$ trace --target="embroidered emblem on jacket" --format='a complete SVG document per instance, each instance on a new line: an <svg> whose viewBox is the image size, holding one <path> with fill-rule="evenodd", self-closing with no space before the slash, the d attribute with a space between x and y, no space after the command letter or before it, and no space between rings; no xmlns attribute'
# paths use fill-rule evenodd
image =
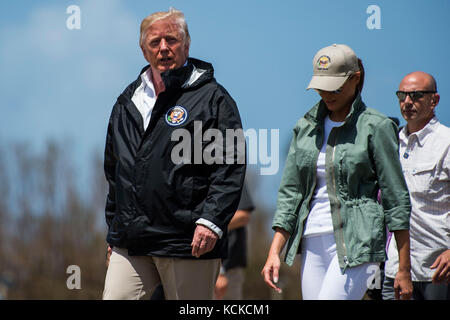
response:
<svg viewBox="0 0 450 320"><path fill-rule="evenodd" d="M181 106L175 106L171 108L170 108L166 114L166 122L171 126L177 126L182 124L187 120L188 114L185 108Z"/></svg>

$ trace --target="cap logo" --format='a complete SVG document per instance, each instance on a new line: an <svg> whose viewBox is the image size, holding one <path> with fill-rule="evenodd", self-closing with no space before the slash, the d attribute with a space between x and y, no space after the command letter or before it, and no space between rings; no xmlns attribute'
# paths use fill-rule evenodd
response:
<svg viewBox="0 0 450 320"><path fill-rule="evenodd" d="M329 56L323 55L318 59L317 64L317 69L320 70L328 70L329 65L331 64L331 60Z"/></svg>
<svg viewBox="0 0 450 320"><path fill-rule="evenodd" d="M177 126L182 124L187 120L188 114L185 108L181 106L175 106L171 108L170 108L166 114L166 123L170 125L171 126Z"/></svg>

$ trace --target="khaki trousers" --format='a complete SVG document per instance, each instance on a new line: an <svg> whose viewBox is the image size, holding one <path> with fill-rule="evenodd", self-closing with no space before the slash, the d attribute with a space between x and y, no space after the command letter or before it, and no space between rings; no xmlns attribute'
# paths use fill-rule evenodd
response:
<svg viewBox="0 0 450 320"><path fill-rule="evenodd" d="M132 300L145 299L149 300L158 285L162 284L164 291L166 300L209 300L213 299L215 285L220 269L220 259L184 259L165 257L137 256L128 256L128 249L117 248L113 248L108 269L106 274L105 285L103 296L103 300Z"/></svg>

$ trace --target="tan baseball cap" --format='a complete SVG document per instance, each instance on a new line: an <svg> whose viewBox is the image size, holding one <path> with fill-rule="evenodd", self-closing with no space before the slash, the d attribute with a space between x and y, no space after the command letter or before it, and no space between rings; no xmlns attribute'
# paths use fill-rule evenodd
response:
<svg viewBox="0 0 450 320"><path fill-rule="evenodd" d="M333 44L333 45L320 49L313 58L313 76L307 88L308 89L318 89L326 91L333 91L339 89L351 75L359 70L358 59L354 51L346 45L342 44Z"/></svg>

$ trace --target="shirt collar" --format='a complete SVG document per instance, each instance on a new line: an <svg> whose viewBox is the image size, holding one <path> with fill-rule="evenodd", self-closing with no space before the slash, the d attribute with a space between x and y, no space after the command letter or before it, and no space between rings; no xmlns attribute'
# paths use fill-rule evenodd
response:
<svg viewBox="0 0 450 320"><path fill-rule="evenodd" d="M148 68L148 69L141 74L141 78L142 82L144 85L144 91L146 87L152 91L155 92L154 86L152 80L152 74L151 67Z"/></svg>
<svg viewBox="0 0 450 320"><path fill-rule="evenodd" d="M425 127L418 131L410 134L408 137L407 132L407 125L404 126L400 132L399 138L404 141L408 140L409 137L415 135L417 138L418 142L420 146L423 146L428 137L431 133L435 131L439 124L439 122L435 115L427 124Z"/></svg>

